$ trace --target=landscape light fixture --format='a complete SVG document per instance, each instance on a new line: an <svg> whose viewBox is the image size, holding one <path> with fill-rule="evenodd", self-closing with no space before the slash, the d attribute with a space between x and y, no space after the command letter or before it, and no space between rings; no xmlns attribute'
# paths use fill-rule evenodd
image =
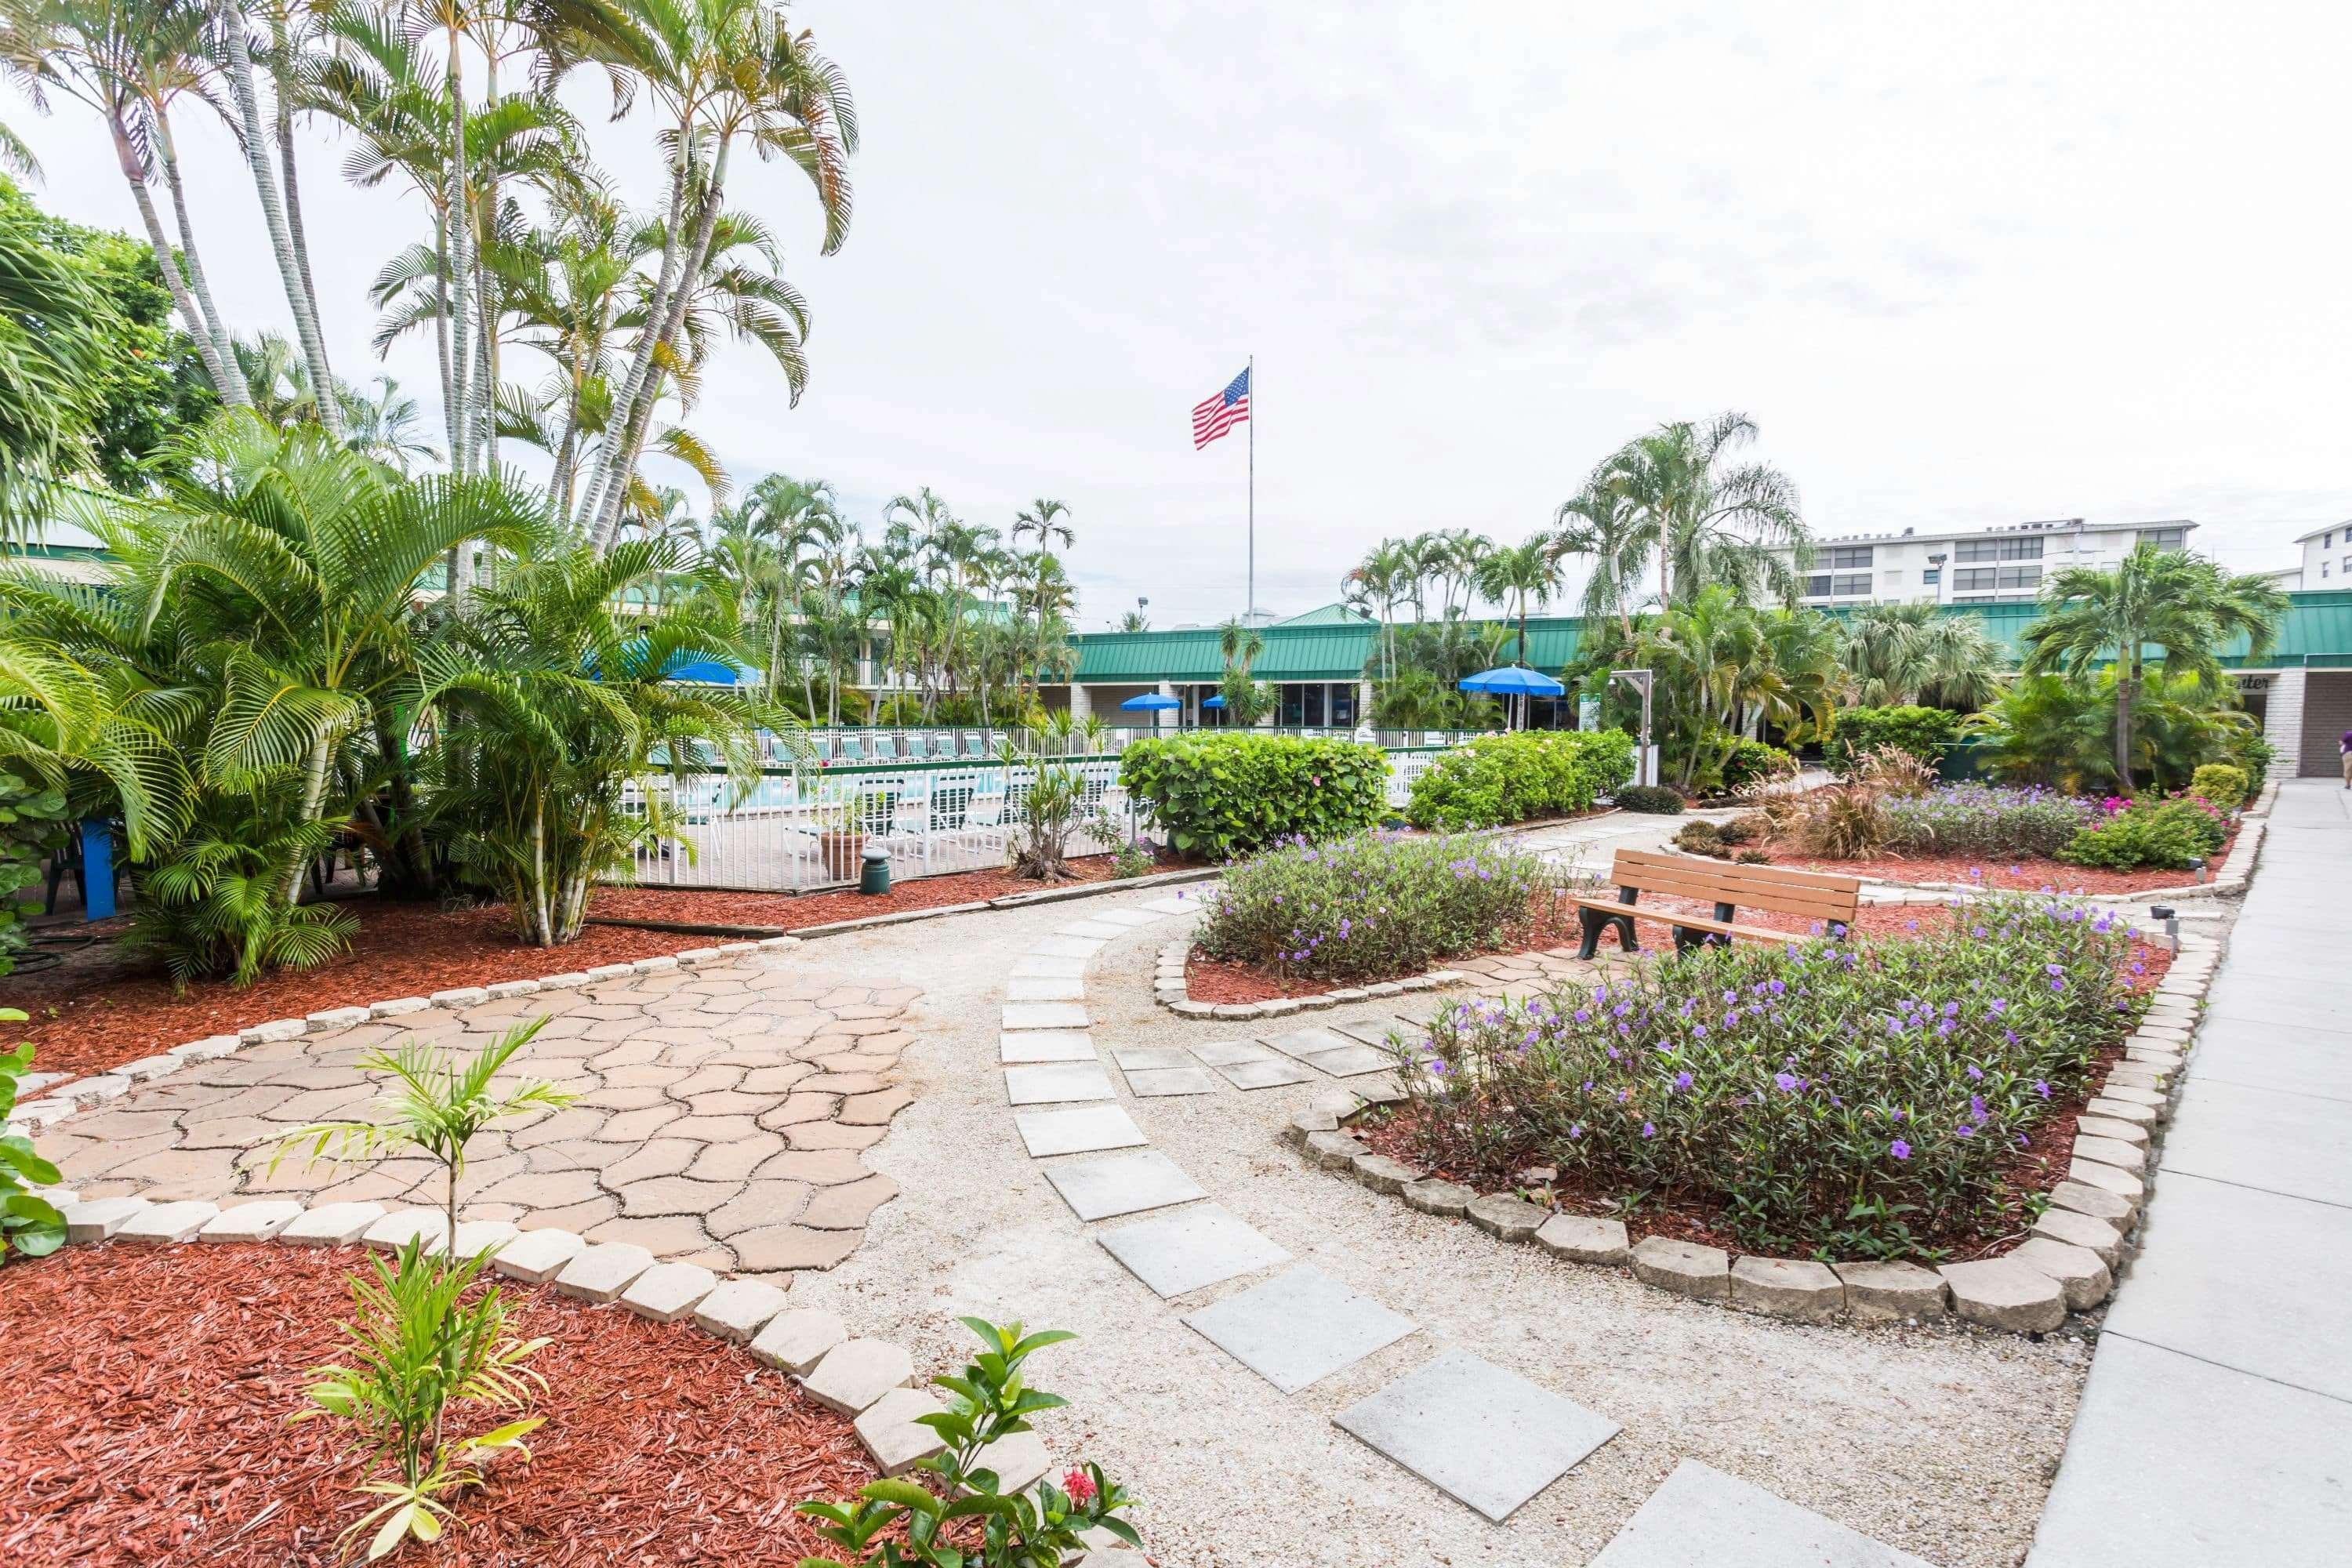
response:
<svg viewBox="0 0 2352 1568"><path fill-rule="evenodd" d="M1642 708L1639 762L1637 765L1637 782L1654 786L1656 780L1651 748L1653 699L1654 674L1652 668L1643 668L1628 669L1612 669L1611 680L1623 679L1635 686L1641 693Z"/></svg>

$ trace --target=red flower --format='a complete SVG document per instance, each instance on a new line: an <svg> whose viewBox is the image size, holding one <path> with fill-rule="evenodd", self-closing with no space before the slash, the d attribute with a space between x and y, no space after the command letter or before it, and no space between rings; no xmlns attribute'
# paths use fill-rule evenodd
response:
<svg viewBox="0 0 2352 1568"><path fill-rule="evenodd" d="M1097 1489L1090 1476L1082 1468L1075 1468L1065 1473L1062 1487L1075 1504L1084 1508L1096 1496Z"/></svg>

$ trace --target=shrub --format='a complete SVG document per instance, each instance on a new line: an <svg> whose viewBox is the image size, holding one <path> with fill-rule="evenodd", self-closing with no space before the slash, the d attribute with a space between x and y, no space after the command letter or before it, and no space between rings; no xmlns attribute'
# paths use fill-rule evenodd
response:
<svg viewBox="0 0 2352 1568"><path fill-rule="evenodd" d="M2183 816L2158 808L2129 807L2077 834L2059 854L2061 859L2082 866L2118 870L2149 868L2182 868L2209 853L2204 834Z"/></svg>
<svg viewBox="0 0 2352 1568"><path fill-rule="evenodd" d="M12 1250L28 1257L44 1256L56 1250L66 1239L67 1229L62 1215L52 1204L27 1192L27 1186L53 1184L60 1179L57 1167L36 1152L30 1139L17 1133L0 1137L0 1260ZM0 1055L0 1123L5 1123L16 1102L18 1079L30 1068L34 1048L27 1043ZM25 1022L27 1015L15 1008L0 1008L0 1022Z"/></svg>
<svg viewBox="0 0 2352 1568"><path fill-rule="evenodd" d="M2223 811L2234 811L2243 805L2249 795L2249 778L2244 769L2231 764L2209 763L2196 768L2189 785L2189 794L2210 803Z"/></svg>
<svg viewBox="0 0 2352 1568"><path fill-rule="evenodd" d="M2199 846L2201 855L2210 856L2220 850L2229 837L2229 819L2223 812L2208 802L2187 796L2181 796L2153 805L2142 804L2134 806L2137 810L2151 810L2160 817L2181 826Z"/></svg>
<svg viewBox="0 0 2352 1568"><path fill-rule="evenodd" d="M961 1318L986 1348L959 1376L933 1380L949 1394L944 1410L915 1417L940 1435L945 1450L916 1464L939 1480L935 1488L899 1479L866 1484L855 1505L808 1501L795 1510L823 1521L816 1531L845 1556L802 1559L802 1568L1023 1568L1076 1561L1089 1543L1083 1536L1103 1531L1131 1546L1140 1546L1139 1534L1118 1512L1133 1500L1091 1462L1023 1491L1006 1494L986 1459L990 1445L1032 1429L1027 1415L1066 1405L1066 1400L1027 1384L1022 1364L1038 1349L1076 1337L1063 1331L1024 1335L1021 1323L995 1325L979 1317ZM974 1517L982 1521L974 1542L955 1527ZM905 1545L900 1547L892 1528L903 1521Z"/></svg>
<svg viewBox="0 0 2352 1568"><path fill-rule="evenodd" d="M2277 752L2259 730L2250 724L2233 731L2227 740L2227 751L2231 763L2246 773L2244 798L2250 801L2264 787L2270 767L2276 761Z"/></svg>
<svg viewBox="0 0 2352 1568"><path fill-rule="evenodd" d="M1757 740L1739 739L1732 742L1730 753L1720 764L1721 786L1727 792L1736 792L1750 784L1792 776L1798 767L1794 757L1787 752Z"/></svg>
<svg viewBox="0 0 2352 1568"><path fill-rule="evenodd" d="M296 781L282 775L240 795L205 790L197 795L194 822L188 832L133 871L139 900L131 914L131 949L162 960L177 991L193 980L226 976L234 985L249 985L266 967L310 968L328 962L347 948L359 925L348 912L329 904L289 904L285 889L289 866L303 866L326 849L333 837L326 823L295 821Z"/></svg>
<svg viewBox="0 0 2352 1568"><path fill-rule="evenodd" d="M1776 826L1770 816L1761 810L1743 812L1717 826L1717 834L1723 843L1735 846L1759 843L1770 838L1776 831Z"/></svg>
<svg viewBox="0 0 2352 1568"><path fill-rule="evenodd" d="M1945 710L1916 706L1844 709L1836 715L1834 730L1823 750L1832 770L1850 777L1868 752L1890 745L1911 754L1933 770L1940 764L1946 751L1958 736L1958 719Z"/></svg>
<svg viewBox="0 0 2352 1568"><path fill-rule="evenodd" d="M1379 748L1342 741L1239 733L1197 732L1131 742L1121 754L1121 784L1180 850L1223 860L1296 836L1318 843L1370 828L1385 816L1388 763Z"/></svg>
<svg viewBox="0 0 2352 1568"><path fill-rule="evenodd" d="M1194 945L1213 958L1261 964L1312 978L1375 980L1419 972L1445 958L1499 946L1509 931L1529 920L1533 898L1548 882L1547 869L1538 857L1492 839L1457 836L1409 837L1372 832L1321 846L1302 842L1283 846L1235 866L1207 900Z"/></svg>
<svg viewBox="0 0 2352 1568"><path fill-rule="evenodd" d="M1741 848L1731 858L1738 863L1747 865L1760 865L1771 863L1771 856L1766 851L1756 848Z"/></svg>
<svg viewBox="0 0 2352 1568"><path fill-rule="evenodd" d="M1676 791L1661 786L1632 785L1616 790L1612 799L1619 808L1631 812L1657 815L1681 815L1685 807L1685 801Z"/></svg>
<svg viewBox="0 0 2352 1568"><path fill-rule="evenodd" d="M38 901L19 903L14 895L41 886L44 858L64 844L68 829L66 801L61 790L27 784L12 772L0 769L0 975L6 975L27 941L24 920L40 911Z"/></svg>
<svg viewBox="0 0 2352 1568"><path fill-rule="evenodd" d="M1441 1013L1414 1055L1433 1058L1433 1071L1403 1074L1430 1155L1502 1170L1530 1157L1626 1194L1715 1202L1746 1246L1933 1257L1932 1238L1998 1212L2016 1146L2137 1016L2122 982L2131 938L2116 915L2047 898L2003 898L1956 915L1954 925L1909 940L1850 940L1842 932L1646 964L1590 989L1573 985L1526 1002L1462 1004Z"/></svg>
<svg viewBox="0 0 2352 1568"><path fill-rule="evenodd" d="M1892 831L1880 791L1866 783L1855 782L1834 784L1811 793L1806 798L1806 810L1796 829L1800 844L1808 853L1835 859L1867 859L1884 850Z"/></svg>
<svg viewBox="0 0 2352 1568"><path fill-rule="evenodd" d="M1550 814L1583 811L1633 776L1633 737L1619 730L1588 731L1525 731L1476 738L1446 752L1413 782L1407 816L1416 827L1454 830L1501 826Z"/></svg>
<svg viewBox="0 0 2352 1568"><path fill-rule="evenodd" d="M1882 805L1888 829L1887 847L1912 855L2055 856L2099 816L2095 805L2043 788L1966 784L1940 786L1918 796L1885 800Z"/></svg>
<svg viewBox="0 0 2352 1568"><path fill-rule="evenodd" d="M1720 858L1729 853L1729 843L1717 825L1710 820L1702 818L1691 821L1677 831L1672 841L1678 847L1691 854Z"/></svg>

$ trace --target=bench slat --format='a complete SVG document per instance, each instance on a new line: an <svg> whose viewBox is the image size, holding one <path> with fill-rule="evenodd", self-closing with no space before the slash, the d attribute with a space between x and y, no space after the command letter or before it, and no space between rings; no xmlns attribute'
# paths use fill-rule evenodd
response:
<svg viewBox="0 0 2352 1568"><path fill-rule="evenodd" d="M1822 920L1851 922L1858 900L1840 894L1797 895L1779 887L1760 888L1736 879L1708 877L1704 875L1664 875L1648 871L1622 871L1612 879L1619 887L1630 886L1643 891L1678 896L1710 903L1727 903Z"/></svg>
<svg viewBox="0 0 2352 1568"><path fill-rule="evenodd" d="M1776 883L1798 889L1830 890L1860 893L1861 879L1839 873L1816 872L1767 865L1743 865L1734 862L1696 862L1693 857L1621 848L1614 857L1619 866L1693 868L1696 866L1759 883Z"/></svg>

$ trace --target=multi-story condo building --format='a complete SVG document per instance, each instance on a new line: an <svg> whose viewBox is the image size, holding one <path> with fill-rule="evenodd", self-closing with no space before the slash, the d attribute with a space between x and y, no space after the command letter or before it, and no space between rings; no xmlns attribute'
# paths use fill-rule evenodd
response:
<svg viewBox="0 0 2352 1568"><path fill-rule="evenodd" d="M1848 535L1819 541L1802 584L1804 603L1811 606L1922 601L1962 605L2033 598L2046 574L2069 566L2111 566L2141 542L2184 549L2196 524L2187 520L2097 524L2075 518L1979 528Z"/></svg>
<svg viewBox="0 0 2352 1568"><path fill-rule="evenodd" d="M2281 585L2290 590L2320 590L2352 586L2352 521L2306 533L2296 540L2297 565L2283 570L2277 574Z"/></svg>

